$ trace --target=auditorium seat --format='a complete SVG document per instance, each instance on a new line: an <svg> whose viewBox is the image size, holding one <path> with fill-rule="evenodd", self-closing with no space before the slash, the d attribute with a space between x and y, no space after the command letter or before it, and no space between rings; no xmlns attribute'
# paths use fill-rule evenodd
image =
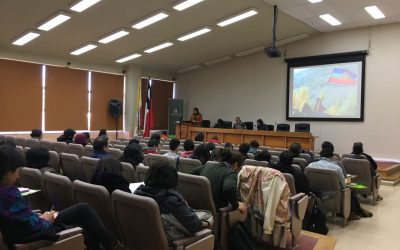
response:
<svg viewBox="0 0 400 250"><path fill-rule="evenodd" d="M130 249L149 249L166 250L170 249L167 238L165 234L161 220L159 208L157 204L152 198L131 194L118 190L117 190L112 193L112 206L116 220L117 225L121 233L122 239L126 247ZM214 237L211 230L205 229L198 232L194 236L175 241L173 241L173 249L201 250L212 250L214 246Z"/></svg>
<svg viewBox="0 0 400 250"><path fill-rule="evenodd" d="M171 151L168 149L160 149L159 153L162 155L165 155L163 154L167 153Z"/></svg>
<svg viewBox="0 0 400 250"><path fill-rule="evenodd" d="M16 149L20 154L25 155L25 152L23 147L21 146L16 146Z"/></svg>
<svg viewBox="0 0 400 250"><path fill-rule="evenodd" d="M376 176L371 176L370 166L370 162L365 159L343 158L341 161L345 169L347 174L350 174L356 176L352 180L352 182L366 186L367 188L357 190L357 193L363 195L372 195L372 204L375 205L376 198L378 197L378 191L380 186L381 178L379 174Z"/></svg>
<svg viewBox="0 0 400 250"><path fill-rule="evenodd" d="M310 132L310 124L308 123L299 123L295 124L295 132Z"/></svg>
<svg viewBox="0 0 400 250"><path fill-rule="evenodd" d="M51 142L46 140L41 140L40 142L40 146L49 150L51 150Z"/></svg>
<svg viewBox="0 0 400 250"><path fill-rule="evenodd" d="M300 166L296 164L292 164L291 167L295 169L296 171L300 172L304 172L304 171Z"/></svg>
<svg viewBox="0 0 400 250"><path fill-rule="evenodd" d="M259 148L257 149L264 150L269 150L273 149L269 146L259 146Z"/></svg>
<svg viewBox="0 0 400 250"><path fill-rule="evenodd" d="M98 163L100 159L96 158L86 157L88 156L82 156L80 159L81 163L81 167L85 175L85 179L89 182L92 178Z"/></svg>
<svg viewBox="0 0 400 250"><path fill-rule="evenodd" d="M118 160L118 162L121 157L123 153L120 149L114 148L110 148L108 149L107 150L108 154L110 154L110 156L116 160Z"/></svg>
<svg viewBox="0 0 400 250"><path fill-rule="evenodd" d="M117 239L121 239L117 227L111 205L111 200L110 195L108 191L104 186L96 185L77 180L72 183L73 198L74 196L75 203L86 203L90 205L95 211L104 224L108 232L109 232Z"/></svg>
<svg viewBox="0 0 400 250"><path fill-rule="evenodd" d="M246 130L253 130L254 128L254 123L252 122L243 122L243 124Z"/></svg>
<svg viewBox="0 0 400 250"><path fill-rule="evenodd" d="M72 183L68 177L55 174L46 171L43 175L43 183L44 191L49 200L54 206L54 210L60 211L71 206L75 204L74 202L72 190Z"/></svg>
<svg viewBox="0 0 400 250"><path fill-rule="evenodd" d="M273 149L275 150L269 150L269 152L271 155L272 157L274 155L279 157L282 151L280 151Z"/></svg>
<svg viewBox="0 0 400 250"><path fill-rule="evenodd" d="M78 155L76 156L80 157L85 155L84 147L81 144L69 143L67 147L67 151L66 153Z"/></svg>
<svg viewBox="0 0 400 250"><path fill-rule="evenodd" d="M247 159L244 161L244 165L258 166L265 167L270 167L269 163L266 161L259 161L252 159Z"/></svg>
<svg viewBox="0 0 400 250"><path fill-rule="evenodd" d="M194 168L198 167L203 165L200 160L196 159L183 158L179 158L178 169L179 172L184 173L190 174Z"/></svg>
<svg viewBox="0 0 400 250"><path fill-rule="evenodd" d="M304 217L306 212L309 201L309 197L303 193L299 193L295 195L292 195L289 199L289 206L291 217L290 229L292 237L291 245L291 249L296 249L297 245L297 241L299 237L302 230L302 226Z"/></svg>
<svg viewBox="0 0 400 250"><path fill-rule="evenodd" d="M289 173L281 173L284 175L285 179L288 184L290 190L291 196L297 194L295 186L295 181L293 175Z"/></svg>
<svg viewBox="0 0 400 250"><path fill-rule="evenodd" d="M64 142L51 142L51 150L55 151L59 154L67 152L68 148L67 150L67 144Z"/></svg>
<svg viewBox="0 0 400 250"><path fill-rule="evenodd" d="M49 165L58 173L60 173L60 161L59 154L55 151L49 151L50 157Z"/></svg>
<svg viewBox="0 0 400 250"><path fill-rule="evenodd" d="M23 147L27 147L27 139L19 137L18 136L15 140L16 145L19 146Z"/></svg>
<svg viewBox="0 0 400 250"><path fill-rule="evenodd" d="M277 155L271 155L270 163L278 163L279 161L279 156Z"/></svg>
<svg viewBox="0 0 400 250"><path fill-rule="evenodd" d="M86 145L84 148L85 152L85 156L89 157L93 154L94 150L92 145Z"/></svg>
<svg viewBox="0 0 400 250"><path fill-rule="evenodd" d="M339 182L338 174L335 170L327 169L322 169L316 168L308 167L304 170L309 180L310 188L318 188L322 193L322 207L333 214L340 213L343 215L343 226L345 226L350 213L351 199L351 192L349 188L341 189Z"/></svg>
<svg viewBox="0 0 400 250"><path fill-rule="evenodd" d="M145 177L149 168L150 167L140 164L136 167L137 177L137 181L140 182L144 182Z"/></svg>
<svg viewBox="0 0 400 250"><path fill-rule="evenodd" d="M211 121L209 120L202 120L201 125L201 127L208 128L210 128L211 124Z"/></svg>
<svg viewBox="0 0 400 250"><path fill-rule="evenodd" d="M293 158L293 164L295 164L301 167L302 172L304 172L304 170L308 165L307 161L303 158L299 158L295 157L297 158Z"/></svg>
<svg viewBox="0 0 400 250"><path fill-rule="evenodd" d="M19 182L21 186L26 188L40 190L42 191L26 196L29 203L33 209L38 209L41 211L49 211L51 206L43 190L43 178L42 173L38 169L23 167L19 173Z"/></svg>
<svg viewBox="0 0 400 250"><path fill-rule="evenodd" d="M114 144L113 146L112 144L112 148L114 148L118 149L122 151L124 151L126 147L125 145Z"/></svg>
<svg viewBox="0 0 400 250"><path fill-rule="evenodd" d="M122 174L129 183L132 183L137 182L137 174L135 169L132 165L132 164L124 162L121 162L122 166Z"/></svg>
<svg viewBox="0 0 400 250"><path fill-rule="evenodd" d="M32 148L36 147L40 147L40 141L36 139L29 138L28 140L27 138L26 145L26 146Z"/></svg>
<svg viewBox="0 0 400 250"><path fill-rule="evenodd" d="M307 161L307 165L308 164L312 162L312 158L310 154L306 153L300 153L299 156L299 158L302 158L306 160Z"/></svg>
<svg viewBox="0 0 400 250"><path fill-rule="evenodd" d="M254 159L254 154L251 153L247 153L248 160L249 159Z"/></svg>
<svg viewBox="0 0 400 250"><path fill-rule="evenodd" d="M285 123L281 123L277 124L277 126L276 131L281 131L290 132L290 125Z"/></svg>
<svg viewBox="0 0 400 250"><path fill-rule="evenodd" d="M62 171L63 171L63 175L67 176L71 181L78 180L76 179L82 180L86 180L85 174L82 168L80 158L76 155L75 154L61 153L60 155Z"/></svg>
<svg viewBox="0 0 400 250"><path fill-rule="evenodd" d="M173 166L174 166L173 160L165 156L157 154L148 154L147 157L148 162L148 166L150 166L150 167L159 162Z"/></svg>

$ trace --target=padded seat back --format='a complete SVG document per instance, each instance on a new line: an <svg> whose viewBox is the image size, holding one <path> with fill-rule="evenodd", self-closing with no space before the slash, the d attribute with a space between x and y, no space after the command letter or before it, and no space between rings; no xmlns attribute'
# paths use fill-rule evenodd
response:
<svg viewBox="0 0 400 250"><path fill-rule="evenodd" d="M83 146L81 144L69 143L67 149L67 153L72 154L74 154L78 156L79 157L83 156L85 155L85 151Z"/></svg>
<svg viewBox="0 0 400 250"><path fill-rule="evenodd" d="M41 172L37 169L25 167L20 170L19 175L19 181L21 186L31 189L41 190L42 191L27 196L28 203L30 204L33 209L38 209L42 211L48 211L51 207L48 198L47 198L43 189L43 177Z"/></svg>
<svg viewBox="0 0 400 250"><path fill-rule="evenodd" d="M96 158L86 157L88 156L82 156L80 160L81 162L81 167L83 170L85 177L86 180L89 181L92 179L94 173L98 163L100 159Z"/></svg>
<svg viewBox="0 0 400 250"><path fill-rule="evenodd" d="M72 181L79 179L80 180L87 180L85 176L85 174L82 168L80 158L76 155L75 154L61 153L60 156L63 173L66 176Z"/></svg>
<svg viewBox="0 0 400 250"><path fill-rule="evenodd" d="M74 205L73 193L72 192L72 184L69 178L65 176L57 175L46 171L43 175L43 184L45 192L51 203L57 211L60 211L73 205Z"/></svg>

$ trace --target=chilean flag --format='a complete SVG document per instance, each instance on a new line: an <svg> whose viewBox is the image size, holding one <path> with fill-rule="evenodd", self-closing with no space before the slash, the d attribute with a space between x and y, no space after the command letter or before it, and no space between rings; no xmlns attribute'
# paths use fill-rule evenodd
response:
<svg viewBox="0 0 400 250"><path fill-rule="evenodd" d="M150 135L150 131L153 127L153 117L152 110L151 91L151 86L152 80L149 80L148 88L147 93L146 104L145 111L144 130L143 137L149 137Z"/></svg>

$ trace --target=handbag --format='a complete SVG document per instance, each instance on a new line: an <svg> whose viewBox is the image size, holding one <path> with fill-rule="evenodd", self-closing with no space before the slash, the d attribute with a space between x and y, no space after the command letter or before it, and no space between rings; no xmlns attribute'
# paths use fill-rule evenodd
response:
<svg viewBox="0 0 400 250"><path fill-rule="evenodd" d="M197 216L202 223L203 228L204 227L211 228L213 226L214 220L213 216L210 211L204 210L194 210Z"/></svg>

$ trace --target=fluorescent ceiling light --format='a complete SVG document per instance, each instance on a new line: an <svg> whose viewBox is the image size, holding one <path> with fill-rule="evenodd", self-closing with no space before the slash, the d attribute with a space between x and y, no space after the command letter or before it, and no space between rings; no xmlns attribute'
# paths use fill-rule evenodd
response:
<svg viewBox="0 0 400 250"><path fill-rule="evenodd" d="M137 29L141 29L150 25L154 23L164 19L170 15L166 12L164 11L160 11L147 17L139 21L132 25L133 28Z"/></svg>
<svg viewBox="0 0 400 250"><path fill-rule="evenodd" d="M98 41L99 43L106 44L123 37L129 34L129 31L125 30L126 29L121 29L121 30L111 33L113 34L107 35L107 36L103 38Z"/></svg>
<svg viewBox="0 0 400 250"><path fill-rule="evenodd" d="M333 26L341 25L341 22L339 21L331 15L329 14L326 14L318 16L326 22Z"/></svg>
<svg viewBox="0 0 400 250"><path fill-rule="evenodd" d="M78 12L82 12L88 8L92 6L102 0L83 0L78 2L77 2L69 9Z"/></svg>
<svg viewBox="0 0 400 250"><path fill-rule="evenodd" d="M135 53L124 57L117 60L115 61L118 63L122 63L132 60L136 58L141 57L141 54L137 53Z"/></svg>
<svg viewBox="0 0 400 250"><path fill-rule="evenodd" d="M307 0L311 3L316 3L321 2L324 0Z"/></svg>
<svg viewBox="0 0 400 250"><path fill-rule="evenodd" d="M176 72L180 73L184 73L195 70L202 68L202 66L200 65L193 65L195 66L186 67L188 68L181 69Z"/></svg>
<svg viewBox="0 0 400 250"><path fill-rule="evenodd" d="M205 28L198 29L189 33L187 33L177 38L177 40L181 41L185 41L201 35L202 35L211 31L211 28L207 27L203 27Z"/></svg>
<svg viewBox="0 0 400 250"><path fill-rule="evenodd" d="M72 17L68 14L63 12L61 12L47 21L46 21L38 27L39 30L48 31L63 23L71 18Z"/></svg>
<svg viewBox="0 0 400 250"><path fill-rule="evenodd" d="M24 45L34 39L41 35L40 34L40 33L33 31L31 31L23 35L17 39L11 44L16 45L20 46Z"/></svg>
<svg viewBox="0 0 400 250"><path fill-rule="evenodd" d="M265 46L260 46L250 49L239 52L235 54L236 55L234 56L241 57L257 53L263 51L264 51Z"/></svg>
<svg viewBox="0 0 400 250"><path fill-rule="evenodd" d="M173 45L173 43L169 41L163 43L162 44L156 45L152 47L145 50L144 52L147 53L151 53L165 48Z"/></svg>
<svg viewBox="0 0 400 250"><path fill-rule="evenodd" d="M190 7L203 1L205 0L182 0L184 1L180 1L173 6L173 8L179 11L185 10L186 9Z"/></svg>
<svg viewBox="0 0 400 250"><path fill-rule="evenodd" d="M221 27L225 27L226 26L242 20L252 16L258 14L257 10L255 9L250 9L236 14L230 17L224 19L217 24L217 25Z"/></svg>
<svg viewBox="0 0 400 250"><path fill-rule="evenodd" d="M88 44L76 50L75 50L69 54L76 55L80 55L96 48L97 48L97 45L96 45L92 43Z"/></svg>
<svg viewBox="0 0 400 250"><path fill-rule="evenodd" d="M221 58L215 59L214 60L204 63L204 65L209 66L225 62L230 60L233 58L230 56L226 56Z"/></svg>
<svg viewBox="0 0 400 250"><path fill-rule="evenodd" d="M385 18L385 16L377 6L367 6L369 7L365 7L365 10L375 19L380 19Z"/></svg>

